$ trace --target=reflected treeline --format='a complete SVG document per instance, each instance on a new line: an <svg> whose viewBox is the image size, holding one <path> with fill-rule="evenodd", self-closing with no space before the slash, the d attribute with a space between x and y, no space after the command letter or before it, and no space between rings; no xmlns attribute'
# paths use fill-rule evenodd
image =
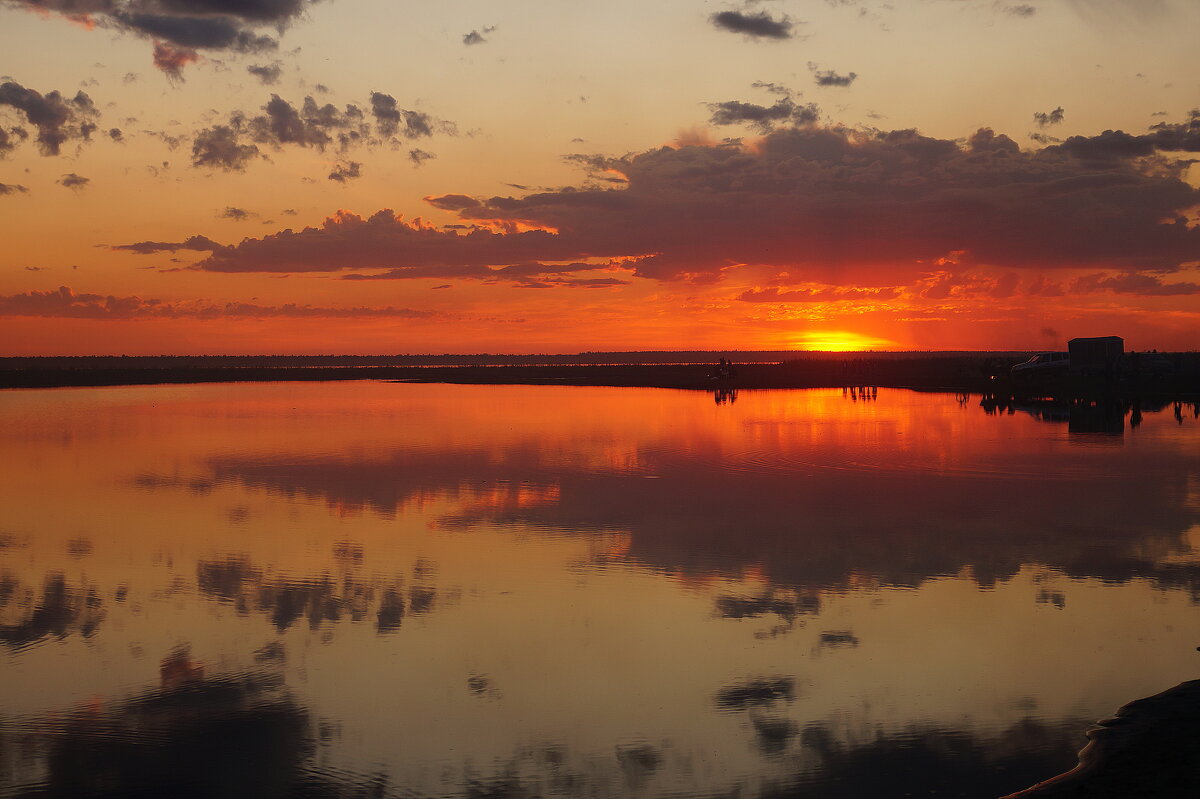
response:
<svg viewBox="0 0 1200 799"><path fill-rule="evenodd" d="M1188 498L1196 464L1183 459L1120 475L1098 471L1089 479L1062 480L912 471L818 471L804 475L719 470L677 454L660 453L650 459L659 479L645 480L618 474L562 475L557 503L528 507L488 508L442 520L442 524L466 527L483 522L532 526L558 530L629 531L629 548L615 556L665 570L707 574L759 573L774 585L791 586L802 592L856 585L918 586L932 577L957 574L967 569L985 589L1013 577L1025 564L1038 563L1078 576L1120 581L1146 576L1164 587L1194 590L1200 583L1200 564L1164 563L1165 554L1186 551L1185 533L1200 520L1200 510ZM717 613L732 618L775 613L787 622L816 600L767 595L721 597Z"/></svg>
<svg viewBox="0 0 1200 799"><path fill-rule="evenodd" d="M714 701L717 708L724 711L744 710L754 707L768 706L779 701L792 701L795 697L795 680L790 677L776 677L774 678L757 678L724 686L716 695Z"/></svg>
<svg viewBox="0 0 1200 799"><path fill-rule="evenodd" d="M52 573L45 576L40 589L24 583L12 574L0 574L0 643L12 649L22 649L48 638L63 638L75 632L88 638L95 633L105 615L104 602L94 585L71 586L62 573Z"/></svg>
<svg viewBox="0 0 1200 799"><path fill-rule="evenodd" d="M244 557L229 557L224 559L199 561L197 565L197 583L202 594L233 605L240 614L255 612L268 614L272 623L282 632L303 618L314 630L323 623L347 619L358 622L371 619L380 633L397 631L406 616L420 616L432 611L439 600L446 601L433 586L418 583L409 585L400 577L387 582L363 580L350 574L337 575L323 574L307 578L272 578ZM429 570L428 564L420 562L413 568L414 580L420 580ZM335 553L346 549L347 545L336 545Z"/></svg>
<svg viewBox="0 0 1200 799"><path fill-rule="evenodd" d="M213 675L182 651L161 660L159 686L124 701L90 703L48 716L0 719L0 782L14 798L115 799L119 797L241 798L280 797L358 799L411 796L413 791L387 775L319 767L316 755L329 725L318 723L273 672L265 670ZM708 795L717 790L772 797L945 795L990 798L1023 788L1071 767L1080 741L1081 722L1042 723L1027 719L993 735L914 724L903 729L848 732L825 722L799 722L793 717L795 690L793 677L752 678L725 686L713 698L718 710L745 714L747 730L760 754L777 764L764 792L761 781L724 785L696 784L694 754L673 749L670 741L620 743L607 752L574 753L560 742L523 746L508 758L480 768L468 762L440 777L440 789L465 797L599 796L645 792Z"/></svg>
<svg viewBox="0 0 1200 799"><path fill-rule="evenodd" d="M186 799L269 799L273 797L337 797L345 799L383 796L378 779L344 772L321 772L310 764L317 745L309 712L284 688L281 677L265 672L207 676L202 665L192 662L184 652L174 652L161 661L161 685L132 698L114 702L92 702L68 712L41 717L0 719L0 756L0 782L10 788L4 795L33 799L115 799L163 797Z"/></svg>
<svg viewBox="0 0 1200 799"><path fill-rule="evenodd" d="M712 449L681 449L668 440L642 444L635 469L566 466L525 443L488 452L408 450L375 460L336 457L257 459L226 457L211 463L219 478L279 494L320 496L334 506L371 507L386 515L424 494L460 498L459 508L437 520L440 526L466 528L485 523L558 531L629 533L629 549L607 555L660 569L702 574L762 573L774 584L814 590L868 584L914 587L931 578L969 570L984 588L1009 578L1027 563L1043 564L1078 576L1117 580L1146 577L1165 587L1193 589L1200 581L1199 567L1161 564L1164 555L1186 551L1184 533L1200 520L1200 508L1190 496L1200 468L1200 454L1181 446L1123 453L1119 468L1087 451L1009 448L1009 442L992 441L973 455L980 463L961 453L945 469L908 461L899 444L848 455L834 443L764 451L764 465L731 459ZM318 616L343 602L354 604L341 587L303 586L314 605L300 603L298 588L278 587L279 603ZM757 599L731 597L718 610L729 617L755 612ZM223 569L236 582L248 578L235 563ZM857 457L873 457L877 462L856 466ZM342 596L333 604L317 597Z"/></svg>
<svg viewBox="0 0 1200 799"><path fill-rule="evenodd" d="M766 790L763 799L825 799L829 797L945 796L990 799L1025 787L1073 764L1079 744L1079 731L1087 722L1046 723L1027 718L993 735L916 724L897 731L879 731L848 741L824 723L804 725L786 753L796 755L797 771L794 781Z"/></svg>
<svg viewBox="0 0 1200 799"><path fill-rule="evenodd" d="M843 398L853 401L873 401L878 399L878 386L866 385L851 385L842 387L842 394Z"/></svg>
<svg viewBox="0 0 1200 799"><path fill-rule="evenodd" d="M483 772L468 766L461 778L463 787L455 794L474 799L525 799L549 796L669 795L674 796L757 796L766 799L809 799L923 796L944 796L989 799L1021 789L1073 765L1086 721L1043 723L1028 718L992 734L928 725L911 725L895 730L878 729L851 734L823 722L801 723L785 715L772 715L752 710L747 713L747 729L759 754L772 762L773 767L754 777L716 777L696 762L692 753L675 750L670 740L619 745L609 753L576 753L558 742L524 746ZM396 795L381 786L380 796Z"/></svg>
<svg viewBox="0 0 1200 799"><path fill-rule="evenodd" d="M322 498L341 507L367 508L389 519L406 505L426 499L469 495L537 458L538 448L536 441L524 446L510 447L498 452L481 448L455 449L447 451L427 450L399 450L380 460L364 460L343 457L255 458L233 456L210 459L211 480L236 482L248 488L268 491L290 497L299 496Z"/></svg>
<svg viewBox="0 0 1200 799"><path fill-rule="evenodd" d="M1141 425L1146 414L1163 412L1169 409L1178 424L1183 424L1186 419L1200 419L1200 401L1186 401L1155 398L1079 398L1070 400L1019 398L1003 394L983 394L978 406L989 415L1024 413L1040 421L1052 423L1067 423L1071 433L1122 434L1127 421L1130 428L1135 429Z"/></svg>

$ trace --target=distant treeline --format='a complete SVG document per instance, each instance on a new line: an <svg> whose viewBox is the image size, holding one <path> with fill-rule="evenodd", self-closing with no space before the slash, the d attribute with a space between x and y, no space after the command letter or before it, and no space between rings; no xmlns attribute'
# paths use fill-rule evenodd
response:
<svg viewBox="0 0 1200 799"><path fill-rule="evenodd" d="M820 353L726 351L677 353L587 353L565 356L253 356L0 359L0 388L139 385L177 383L378 380L449 383L650 387L711 390L877 386L1006 394L1032 392L1048 396L1065 396L1094 388L1069 378L1046 385L1013 386L1009 377L1012 364L1028 359L1028 353ZM1171 396L1200 394L1200 352L1167 357L1168 370L1117 376L1099 388L1110 393ZM630 363L613 363L613 357L624 355L645 359ZM577 359L548 364L550 357ZM722 356L733 366L718 367ZM495 358L483 364L470 358Z"/></svg>
<svg viewBox="0 0 1200 799"><path fill-rule="evenodd" d="M413 366L483 366L713 364L723 357L738 363L780 363L809 360L841 360L861 358L897 360L973 357L1013 357L1029 354L1020 352L994 352L978 353L962 351L927 352L845 352L712 350L701 351L586 352L573 354L452 354L340 355L257 355L161 356L94 356L0 357L0 370L155 369L220 368L315 368Z"/></svg>

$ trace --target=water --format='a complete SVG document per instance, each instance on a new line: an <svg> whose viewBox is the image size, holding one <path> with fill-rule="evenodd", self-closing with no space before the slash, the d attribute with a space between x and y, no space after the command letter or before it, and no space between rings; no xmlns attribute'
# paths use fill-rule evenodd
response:
<svg viewBox="0 0 1200 799"><path fill-rule="evenodd" d="M1125 703L1195 677L1200 669L1200 425L1188 407L1093 419L1043 407L997 409L972 398L881 389L742 392L739 397L649 389L428 385L358 382L8 391L0 400L0 796L794 796L801 797L1000 796L1072 767L1087 728Z"/></svg>

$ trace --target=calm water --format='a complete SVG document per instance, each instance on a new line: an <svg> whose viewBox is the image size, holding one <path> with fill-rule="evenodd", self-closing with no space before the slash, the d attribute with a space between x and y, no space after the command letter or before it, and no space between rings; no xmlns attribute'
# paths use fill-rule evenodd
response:
<svg viewBox="0 0 1200 799"><path fill-rule="evenodd" d="M454 386L351 382L13 391L0 396L0 794L239 796L999 796L1072 767L1086 728L1127 702L1200 675L1200 424L1189 407L1095 421L1046 408L984 410L977 399L894 390L749 392L719 405L710 394L647 389Z"/></svg>

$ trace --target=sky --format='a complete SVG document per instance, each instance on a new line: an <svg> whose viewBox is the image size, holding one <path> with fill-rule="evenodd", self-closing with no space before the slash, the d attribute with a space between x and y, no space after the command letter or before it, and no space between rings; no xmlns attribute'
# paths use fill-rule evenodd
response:
<svg viewBox="0 0 1200 799"><path fill-rule="evenodd" d="M1200 138L1200 5L1190 0L660 0L656 3L523 0L411 3L394 0L0 0L0 355L518 353L682 349L1062 350L1073 336L1123 335L1128 349L1193 350L1200 346Z"/></svg>

